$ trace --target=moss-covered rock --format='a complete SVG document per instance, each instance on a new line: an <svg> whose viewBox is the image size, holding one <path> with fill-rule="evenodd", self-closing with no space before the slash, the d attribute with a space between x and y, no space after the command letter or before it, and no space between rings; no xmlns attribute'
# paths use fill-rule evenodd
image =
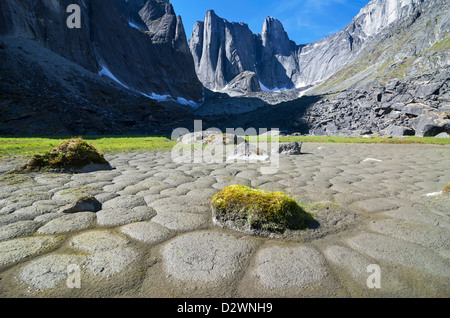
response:
<svg viewBox="0 0 450 318"><path fill-rule="evenodd" d="M230 185L213 196L211 203L214 222L218 225L246 232L263 235L269 235L272 233L281 234L288 230L298 230L306 228L308 223L314 220L312 216L303 210L294 199L281 192L269 192L251 188L241 185Z"/></svg>
<svg viewBox="0 0 450 318"><path fill-rule="evenodd" d="M76 171L88 166L95 165L99 168L110 169L111 166L101 153L96 150L92 145L87 143L80 137L65 141L57 147L41 155L35 155L25 164L16 170L21 171Z"/></svg>

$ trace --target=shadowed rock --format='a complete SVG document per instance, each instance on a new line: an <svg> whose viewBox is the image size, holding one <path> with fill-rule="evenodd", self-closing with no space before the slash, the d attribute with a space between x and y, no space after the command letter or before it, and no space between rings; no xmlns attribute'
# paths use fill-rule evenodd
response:
<svg viewBox="0 0 450 318"><path fill-rule="evenodd" d="M297 155L301 154L301 149L302 143L300 142L290 142L292 143L280 144L278 148L273 150L272 153L277 153L288 155Z"/></svg>
<svg viewBox="0 0 450 318"><path fill-rule="evenodd" d="M96 212L101 210L102 206L102 205L95 197L88 195L79 198L74 202L68 206L62 208L61 212L64 213L90 212Z"/></svg>

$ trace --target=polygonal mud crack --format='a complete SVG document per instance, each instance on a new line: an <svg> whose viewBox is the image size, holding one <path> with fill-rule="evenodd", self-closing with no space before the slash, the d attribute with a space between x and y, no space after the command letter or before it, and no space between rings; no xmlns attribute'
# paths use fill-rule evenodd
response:
<svg viewBox="0 0 450 318"><path fill-rule="evenodd" d="M217 281L233 275L247 259L252 249L252 245L248 242L237 238L231 235L212 232L197 232L179 236L165 245L162 252L166 270L169 273L175 278L184 281L211 282Z"/></svg>

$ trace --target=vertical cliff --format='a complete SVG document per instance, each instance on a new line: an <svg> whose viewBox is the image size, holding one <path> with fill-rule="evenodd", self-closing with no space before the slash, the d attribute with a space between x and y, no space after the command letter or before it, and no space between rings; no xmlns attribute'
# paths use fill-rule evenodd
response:
<svg viewBox="0 0 450 318"><path fill-rule="evenodd" d="M323 81L354 60L363 49L376 40L377 36L396 25L404 22L419 14L424 0L373 0L340 32L313 43L298 45L290 40L280 21L274 18L268 17L264 22L261 34L253 35L245 24L234 23L218 17L211 10L206 14L204 22L196 22L189 44L196 66L197 75L202 83L210 89L220 90L240 72L247 71L255 72L264 88L273 89L303 87L314 85ZM438 7L437 3L433 6Z"/></svg>
<svg viewBox="0 0 450 318"><path fill-rule="evenodd" d="M35 41L44 47L93 72L97 73L101 71L110 73L125 87L147 94L170 95L175 98L181 97L188 100L199 101L202 97L202 86L196 75L192 57L189 51L181 18L176 16L172 6L168 0L122 0L108 1L94 0L90 1L78 0L37 0L32 2L23 0L3 0L0 10L0 36L12 38L25 38ZM81 9L81 29L68 29L65 21L69 15L66 11L68 4L77 3Z"/></svg>
<svg viewBox="0 0 450 318"><path fill-rule="evenodd" d="M189 44L190 49L192 53L198 77L205 87L213 90L217 90L222 88L236 76L240 73L247 70L251 71L255 71L256 36L250 30L246 24L242 23L231 23L217 16L214 11L211 10L206 13L204 22L196 22Z"/></svg>

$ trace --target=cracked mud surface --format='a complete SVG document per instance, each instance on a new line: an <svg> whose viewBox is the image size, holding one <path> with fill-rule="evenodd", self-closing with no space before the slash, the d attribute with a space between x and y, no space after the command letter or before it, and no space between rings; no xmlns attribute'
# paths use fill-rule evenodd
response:
<svg viewBox="0 0 450 318"><path fill-rule="evenodd" d="M4 179L0 183L0 297L450 297L450 195L425 195L438 192L450 181L450 147L430 145L326 144L304 143L302 156L281 156L278 173L264 176L259 169L265 164L227 163L174 163L169 153L124 153L105 156L115 170L78 174L37 173ZM228 185L237 183L271 191L278 190L288 193L301 202L315 206L314 215L319 225L306 231L288 234L283 238L254 236L213 225L209 202L213 195ZM63 214L58 211L79 196L87 194L94 195L103 205L101 211ZM377 264L381 270L381 289L368 289L367 280L372 273L366 271L370 264ZM69 265L79 266L81 288L68 288ZM14 161L0 162L0 172L14 167Z"/></svg>

